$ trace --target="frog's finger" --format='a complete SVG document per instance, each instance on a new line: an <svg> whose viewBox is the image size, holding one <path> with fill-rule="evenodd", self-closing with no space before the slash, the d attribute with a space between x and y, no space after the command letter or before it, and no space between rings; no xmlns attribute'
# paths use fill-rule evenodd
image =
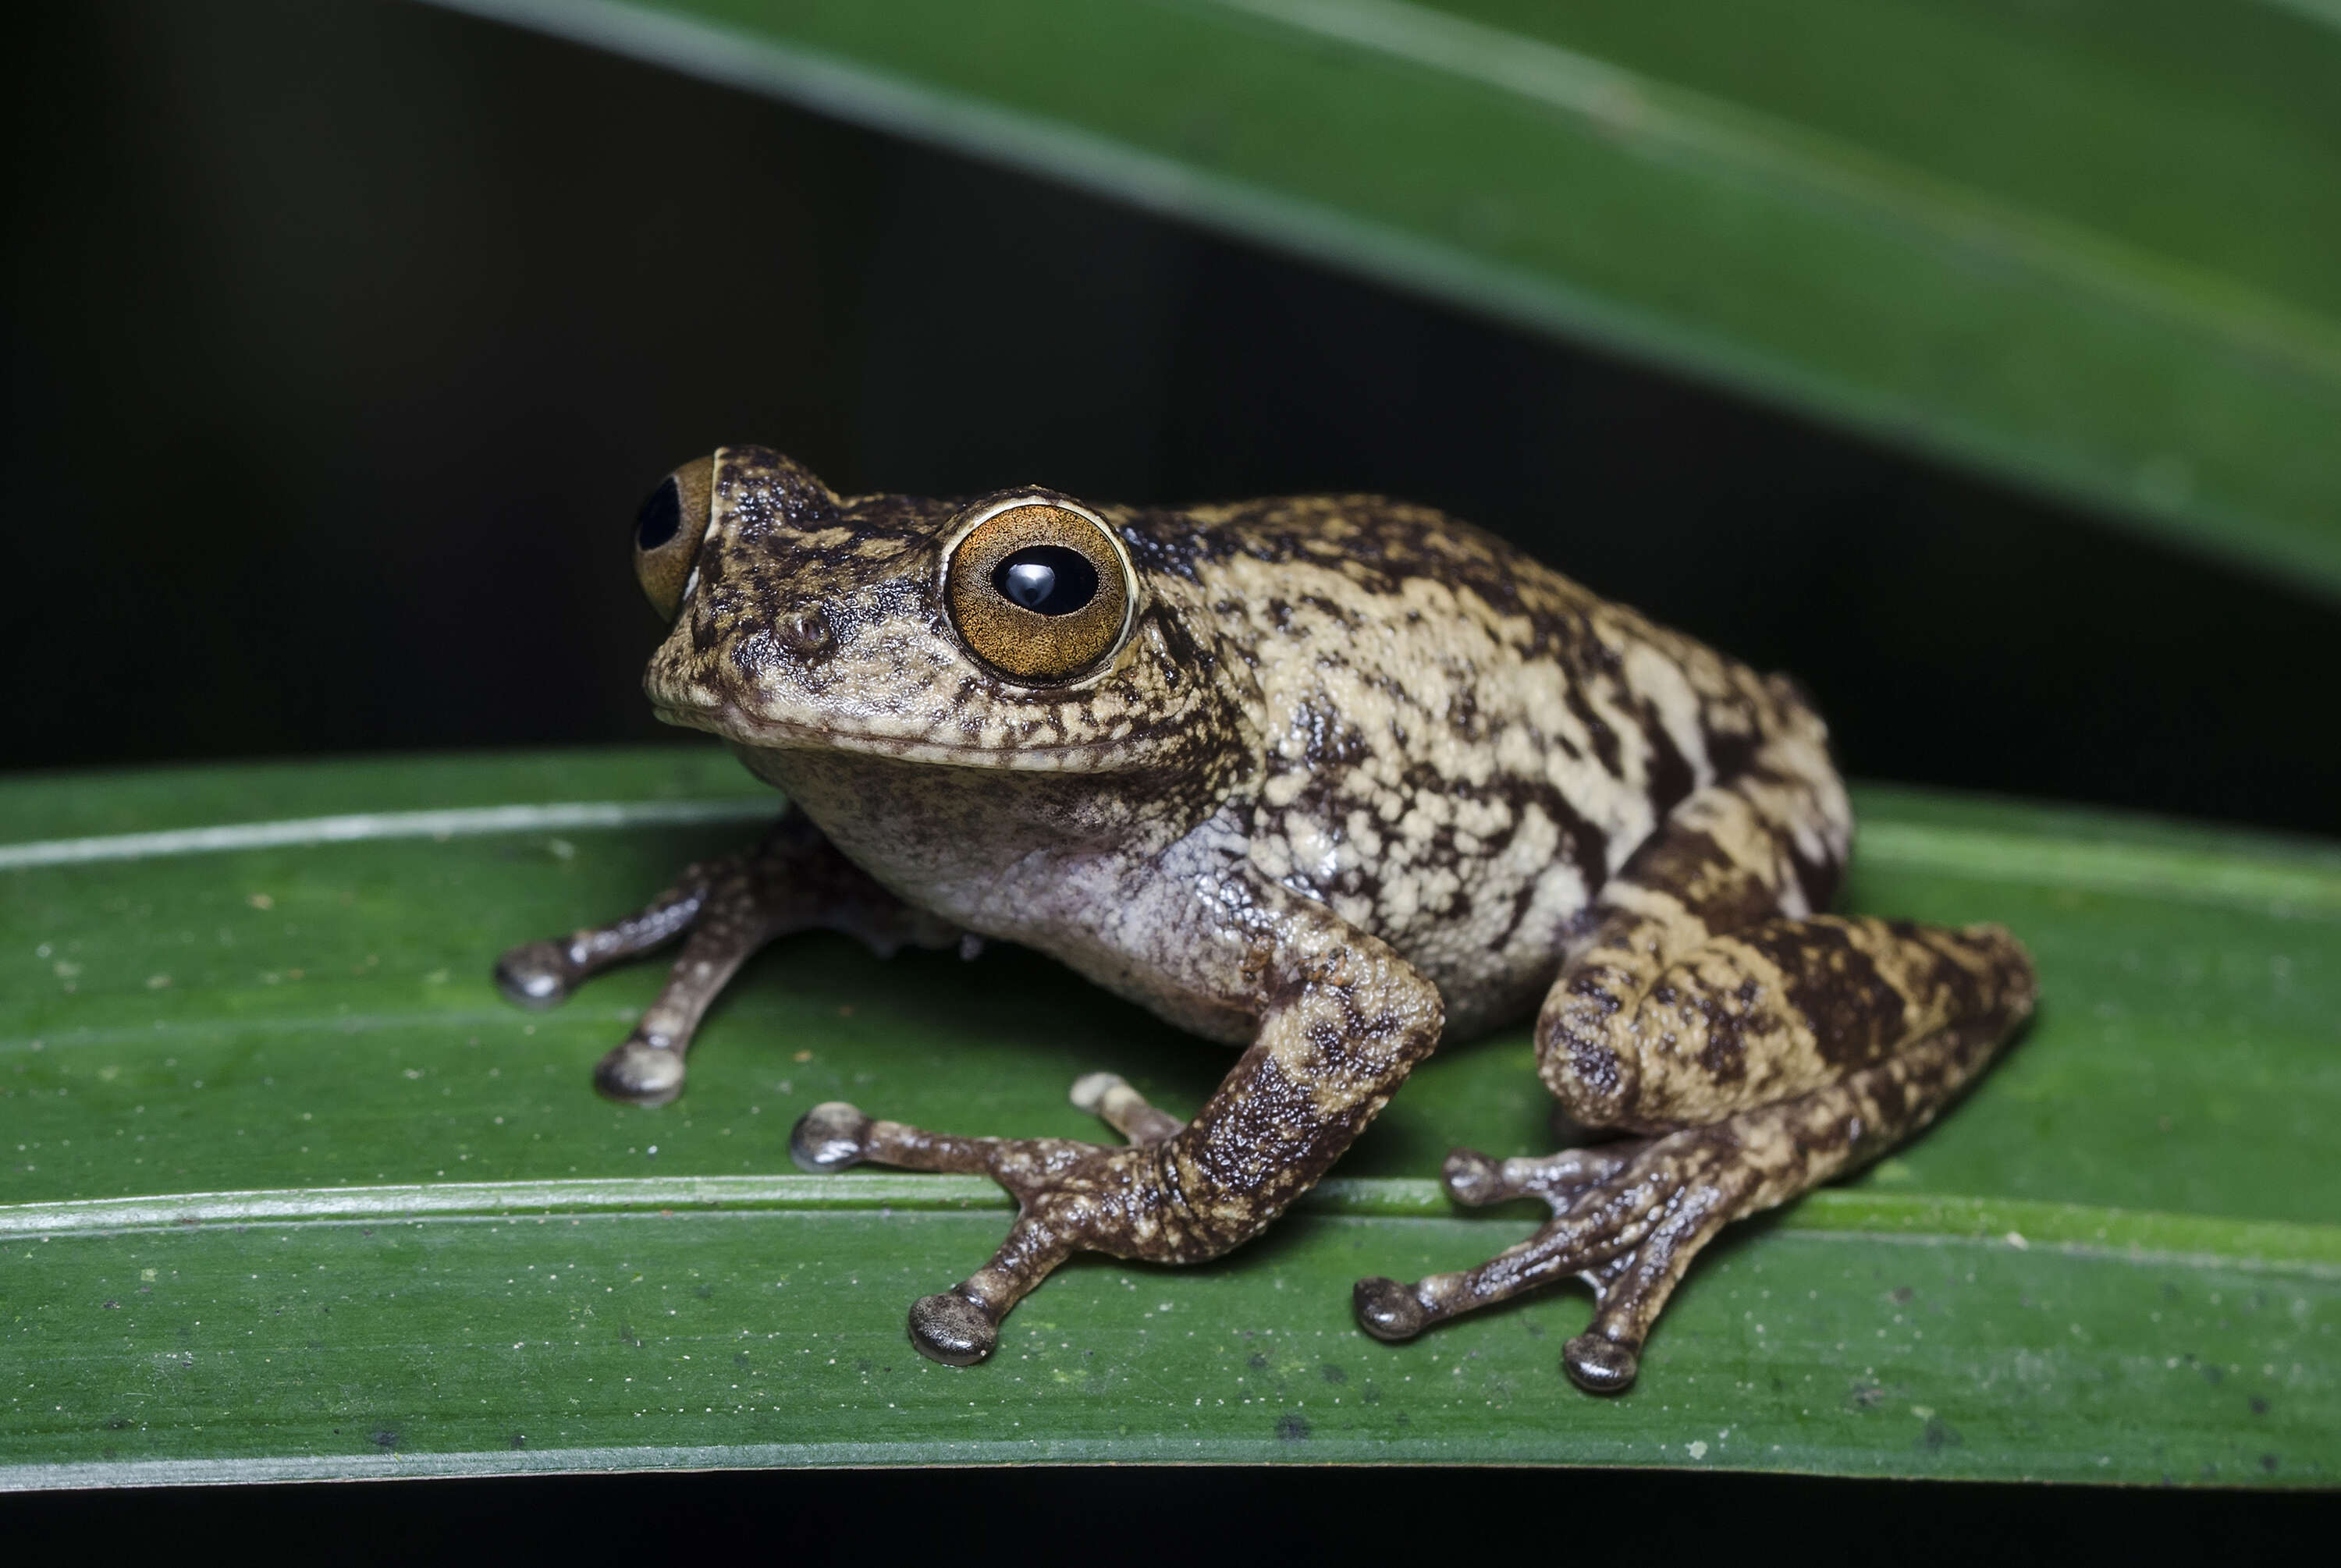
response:
<svg viewBox="0 0 2341 1568"><path fill-rule="evenodd" d="M997 1345L1001 1319L1075 1250L1073 1244L1051 1226L1028 1214L1019 1216L991 1264L950 1291L921 1298L911 1306L907 1323L910 1338L921 1354L947 1365L967 1366L986 1359Z"/></svg>
<svg viewBox="0 0 2341 1568"><path fill-rule="evenodd" d="M1109 1186L1112 1162L1146 1156L1060 1138L965 1138L872 1117L847 1102L825 1102L808 1112L791 1132L791 1152L799 1166L825 1174L866 1162L909 1169L990 1176L1020 1200L1020 1214L991 1264L951 1290L921 1298L910 1310L909 1335L922 1355L952 1365L971 1365L986 1358L996 1345L1001 1318L1081 1245L1097 1245L1095 1199L1101 1179ZM1085 1082L1101 1102L1119 1086L1118 1112L1141 1128L1151 1116L1169 1120L1116 1078L1111 1086ZM1071 1203L1051 1206L1049 1198L1071 1193ZM1090 1166L1086 1180L1076 1171Z"/></svg>
<svg viewBox="0 0 2341 1568"><path fill-rule="evenodd" d="M1152 1106L1138 1091L1119 1076L1106 1071L1085 1075L1072 1085L1069 1097L1075 1106L1098 1116L1134 1145L1159 1143L1175 1136L1186 1124Z"/></svg>
<svg viewBox="0 0 2341 1568"><path fill-rule="evenodd" d="M832 1174L862 1162L929 1172L993 1175L1004 1140L939 1134L896 1122L872 1118L848 1102L824 1102L810 1109L792 1128L790 1139L791 1157L803 1169L817 1174Z"/></svg>
<svg viewBox="0 0 2341 1568"><path fill-rule="evenodd" d="M772 901L743 870L719 880L699 908L696 921L661 991L625 1041L607 1054L594 1069L595 1087L607 1097L642 1105L658 1105L675 1098L683 1087L685 1055L707 1010L747 960L785 927Z"/></svg>
<svg viewBox="0 0 2341 1568"><path fill-rule="evenodd" d="M906 1124L872 1117L848 1102L824 1102L810 1109L791 1130L791 1156L801 1168L814 1174L832 1174L863 1163L919 1171L986 1176L998 1182L1021 1203L1047 1191L1071 1166L1104 1151L1099 1146L1064 1139L973 1137L935 1132Z"/></svg>
<svg viewBox="0 0 2341 1568"><path fill-rule="evenodd" d="M698 918L713 880L727 868L727 861L690 865L675 883L643 909L604 925L580 928L566 938L524 943L506 950L497 960L493 976L501 992L514 1004L532 1008L548 1007L563 1000L587 978L619 963L646 954L678 936Z"/></svg>

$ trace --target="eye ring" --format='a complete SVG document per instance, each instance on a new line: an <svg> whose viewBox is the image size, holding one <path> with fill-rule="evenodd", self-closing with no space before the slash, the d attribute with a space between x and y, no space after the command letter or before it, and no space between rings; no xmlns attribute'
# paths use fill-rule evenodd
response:
<svg viewBox="0 0 2341 1568"><path fill-rule="evenodd" d="M638 581L655 610L671 621L679 611L712 517L715 458L712 455L683 465L661 481L643 503L633 523L633 560Z"/></svg>
<svg viewBox="0 0 2341 1568"><path fill-rule="evenodd" d="M942 595L954 629L972 656L992 671L1021 684L1061 685L1092 672L1117 652L1127 638L1136 598L1136 577L1123 547L1101 518L1061 496L1023 491L986 501L962 514L947 536L942 552Z"/></svg>

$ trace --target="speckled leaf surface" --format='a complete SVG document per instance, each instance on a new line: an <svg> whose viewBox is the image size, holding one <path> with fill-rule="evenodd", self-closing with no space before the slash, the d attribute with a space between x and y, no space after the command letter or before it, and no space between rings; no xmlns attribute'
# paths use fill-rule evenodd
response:
<svg viewBox="0 0 2341 1568"><path fill-rule="evenodd" d="M922 1362L902 1333L907 1303L979 1264L1007 1218L996 1190L963 1177L797 1175L784 1151L794 1116L828 1097L961 1131L1094 1136L1063 1093L1076 1073L1110 1067L1177 1110L1207 1094L1225 1057L1017 949L875 960L840 938L794 939L754 963L707 1027L683 1100L650 1112L596 1100L586 1074L655 989L656 965L612 975L553 1014L509 1010L485 978L496 950L639 902L689 857L735 843L773 805L722 753L682 749L0 780L0 1479L23 1485L703 1465L1071 1460L1390 1461L1718 1466L1863 1474L2316 1486L2341 1478L2341 849L2045 809L1868 789L1849 906L1878 913L2009 923L2038 956L2047 998L2031 1035L1936 1131L1862 1177L1744 1227L1705 1257L1651 1341L1639 1388L1607 1404L1574 1393L1556 1365L1588 1304L1565 1288L1392 1348L1365 1340L1349 1322L1350 1280L1471 1264L1526 1233L1529 1211L1452 1212L1429 1179L1450 1142L1515 1154L1549 1146L1524 1029L1450 1048L1421 1071L1324 1189L1259 1245L1193 1271L1079 1262L1011 1316L993 1363L964 1371Z"/></svg>
<svg viewBox="0 0 2341 1568"><path fill-rule="evenodd" d="M1095 190L1447 299L1472 311L1597 343L2081 501L2092 509L2341 593L2341 0L443 0Z"/></svg>

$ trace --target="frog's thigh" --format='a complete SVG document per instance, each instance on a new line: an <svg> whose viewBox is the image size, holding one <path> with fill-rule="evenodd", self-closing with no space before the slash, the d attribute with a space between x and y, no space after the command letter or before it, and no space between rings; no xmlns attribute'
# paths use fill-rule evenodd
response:
<svg viewBox="0 0 2341 1568"><path fill-rule="evenodd" d="M1828 1085L1945 1027L1987 1017L2020 1018L2030 1006L2032 969L2021 948L1999 927L1952 928L1830 916L1770 919L1699 940L1667 960L1643 958L1656 943L1637 917L1614 913L1595 948L1564 969L1539 1018L1539 1065L1546 1083L1581 1125L1656 1131L1706 1124Z"/></svg>

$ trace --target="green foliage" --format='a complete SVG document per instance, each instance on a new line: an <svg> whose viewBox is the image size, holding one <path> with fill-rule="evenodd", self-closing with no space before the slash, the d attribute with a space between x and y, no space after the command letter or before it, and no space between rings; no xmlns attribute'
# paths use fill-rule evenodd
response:
<svg viewBox="0 0 2341 1568"><path fill-rule="evenodd" d="M683 1099L652 1112L596 1100L587 1071L655 990L659 965L613 974L545 1016L506 1008L485 978L496 950L640 902L688 858L735 843L774 803L712 749L168 771L0 782L0 1484L789 1464L1181 1459L1670 1464L1921 1476L2330 1485L2341 1475L2341 853L2331 848L1901 791L1867 790L1851 908L1937 920L2003 919L2038 956L2046 998L2032 1033L1938 1129L1853 1183L1742 1227L1703 1258L1650 1344L1638 1389L1609 1404L1575 1393L1557 1367L1587 1304L1564 1289L1388 1347L1351 1327L1350 1281L1471 1264L1526 1233L1531 1211L1452 1212L1429 1179L1452 1141L1507 1155L1550 1146L1524 1030L1457 1047L1426 1067L1320 1193L1258 1245L1194 1271L1080 1261L1012 1315L991 1365L956 1371L918 1358L902 1332L908 1303L981 1263L1007 1217L996 1189L961 1177L795 1175L784 1151L791 1121L821 1098L965 1132L1097 1136L1064 1095L1077 1073L1110 1067L1176 1111L1206 1095L1226 1058L1020 950L876 959L826 936L788 941L752 966L709 1024Z"/></svg>
<svg viewBox="0 0 2341 1568"><path fill-rule="evenodd" d="M2076 499L2118 520L2341 592L2341 8L2327 0L449 0L1043 174L1442 296L1469 309L1599 343Z"/></svg>

